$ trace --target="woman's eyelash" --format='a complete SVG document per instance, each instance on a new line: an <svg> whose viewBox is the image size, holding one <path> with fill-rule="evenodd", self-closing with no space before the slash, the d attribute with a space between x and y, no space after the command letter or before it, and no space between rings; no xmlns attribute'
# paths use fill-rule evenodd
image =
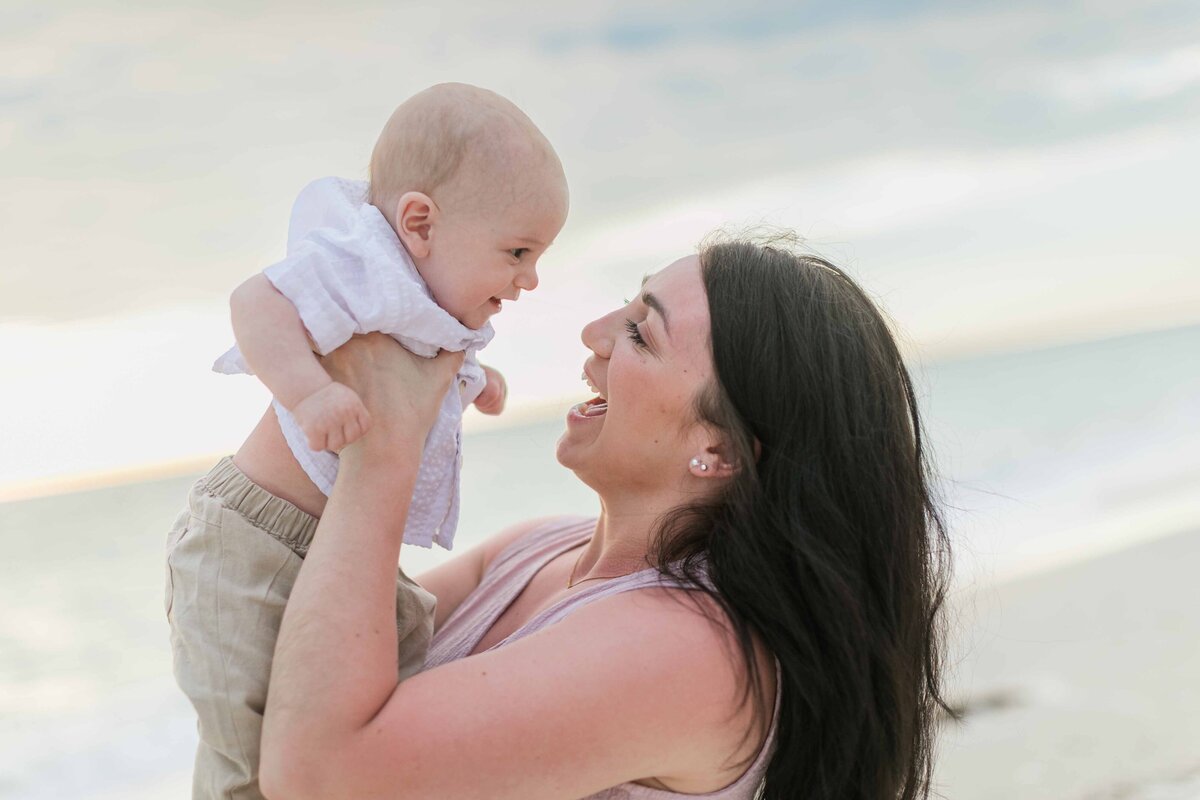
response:
<svg viewBox="0 0 1200 800"><path fill-rule="evenodd" d="M637 347L645 349L647 345L641 334L637 324L632 320L627 319L625 324L629 337Z"/></svg>

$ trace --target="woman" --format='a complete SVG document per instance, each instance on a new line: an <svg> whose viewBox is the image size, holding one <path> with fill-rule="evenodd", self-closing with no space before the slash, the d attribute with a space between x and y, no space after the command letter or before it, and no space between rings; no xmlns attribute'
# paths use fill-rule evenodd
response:
<svg viewBox="0 0 1200 800"><path fill-rule="evenodd" d="M364 439L342 452L343 468L288 606L275 655L263 737L262 786L271 797L427 798L752 797L764 778L767 798L910 798L927 796L940 661L939 607L945 590L948 544L931 498L913 389L888 327L869 299L843 272L780 241L715 243L649 277L636 300L584 327L585 375L600 397L572 409L556 455L601 497L600 519L536 521L512 527L418 579L437 597L437 631L425 672L396 683L394 568L424 433L456 367L454 356L415 359L386 339L358 341L335 354L326 364L362 394L377 424Z"/></svg>

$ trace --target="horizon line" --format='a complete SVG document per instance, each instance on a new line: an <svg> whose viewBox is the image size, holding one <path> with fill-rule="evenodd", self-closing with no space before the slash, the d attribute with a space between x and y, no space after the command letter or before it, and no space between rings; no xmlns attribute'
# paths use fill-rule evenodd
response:
<svg viewBox="0 0 1200 800"><path fill-rule="evenodd" d="M38 499L203 473L206 469L228 453L210 453L135 465L57 474L0 484L0 504ZM919 346L901 337L901 348L907 359L916 358L926 366L1008 354L1019 355L1200 326L1200 314L1185 321L1152 323L1115 331L1106 331L1094 336L1066 335L1049 339L1018 335L997 347L975 346L969 341L956 347ZM473 411L464 414L464 435L485 434L549 421L555 413L564 413L569 406L580 401L580 395L573 394L522 403L512 408L501 417L487 417Z"/></svg>
<svg viewBox="0 0 1200 800"><path fill-rule="evenodd" d="M233 454L228 452L214 452L135 465L57 474L0 484L0 505L5 504L85 492L204 473L221 458ZM502 417L488 417L473 411L464 415L464 434L470 436L517 428L548 421L561 412L565 423L566 408L581 401L579 395L523 403L506 412Z"/></svg>

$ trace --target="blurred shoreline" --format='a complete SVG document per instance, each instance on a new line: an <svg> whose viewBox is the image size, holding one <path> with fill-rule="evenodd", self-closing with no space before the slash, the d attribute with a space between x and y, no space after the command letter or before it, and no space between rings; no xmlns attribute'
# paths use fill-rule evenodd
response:
<svg viewBox="0 0 1200 800"><path fill-rule="evenodd" d="M899 331L899 342L911 372L918 377L927 371L999 357L1013 358L1083 346L1100 346L1119 341L1179 331L1200 330L1200 319L1189 314L1176 318L1150 320L1115 331L1103 327L1090 331L1083 326L1020 332L1007 338L987 337L975 340L957 340L952 344L934 342L917 345ZM208 453L105 469L68 472L0 483L0 503L166 478L198 471L227 453L222 450ZM464 416L464 432L468 434L524 426L564 415L569 406L586 398L586 389L578 393L564 394L549 398L518 397L501 416L489 417L468 409Z"/></svg>
<svg viewBox="0 0 1200 800"><path fill-rule="evenodd" d="M1200 437L1194 424L1200 410L1200 324L1129 333L1100 339L910 364L927 425L927 442L941 476L948 524L956 534L960 583L995 583L1052 570L1076 560L1118 550L1168 531L1200 527L1200 476ZM534 401L519 397L501 417L486 417L470 409L464 416L466 470L481 460L493 464L509 456L503 437L544 442L542 452L524 451L520 458L536 462L539 477L557 470L552 454L568 407L586 397L584 389L575 395ZM202 474L226 452L117 469L0 484L0 505ZM495 443L484 446L476 459L475 441ZM478 499L464 492L465 506Z"/></svg>

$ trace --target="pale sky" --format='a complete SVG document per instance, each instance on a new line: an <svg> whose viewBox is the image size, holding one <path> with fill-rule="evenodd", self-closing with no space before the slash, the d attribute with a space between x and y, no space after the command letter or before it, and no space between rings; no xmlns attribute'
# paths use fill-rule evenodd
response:
<svg viewBox="0 0 1200 800"><path fill-rule="evenodd" d="M663 2L458 4L449 16L422 3L125 4L102 12L89 3L8 1L0 28L0 369L0 485L205 455L235 449L266 400L252 380L212 375L210 362L230 344L225 298L235 285L282 255L288 210L298 188L319 175L363 176L373 139L396 104L431 83L456 79L495 89L524 108L560 151L572 189L572 217L542 265L542 288L506 309L483 359L507 373L516 407L582 392L580 327L633 293L641 276L685 254L713 227L766 221L797 229L821 253L846 266L883 302L921 358L1027 346L1200 321L1200 271L1193 239L1200 151L1200 9L1195 3L773 3Z"/></svg>

